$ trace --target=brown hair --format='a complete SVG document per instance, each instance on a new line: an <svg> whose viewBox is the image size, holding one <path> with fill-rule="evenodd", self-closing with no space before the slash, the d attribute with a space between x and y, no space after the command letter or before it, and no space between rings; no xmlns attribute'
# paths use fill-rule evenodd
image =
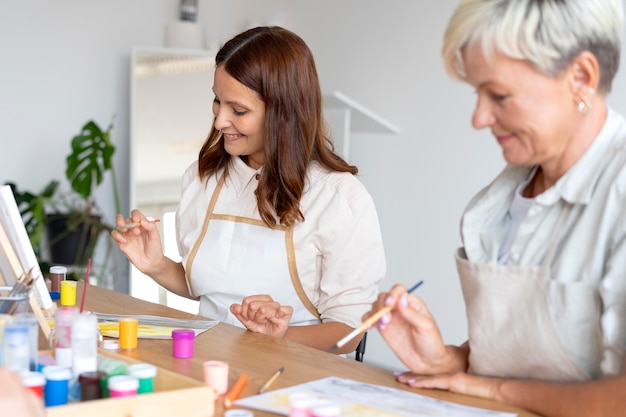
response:
<svg viewBox="0 0 626 417"><path fill-rule="evenodd" d="M272 228L277 224L276 217L281 225L290 226L305 219L299 206L304 187L307 169L312 161L316 161L331 171L357 173L357 167L349 164L334 152L332 141L326 132L326 127L322 114L322 97L314 59L306 43L297 35L281 27L257 27L246 31L229 40L216 54L216 66L221 66L230 76L257 93L265 105L265 116L264 163L256 194L258 210L263 221ZM213 126L199 153L199 174L201 178L208 178L223 167L227 176L230 155L225 151L221 132Z"/></svg>

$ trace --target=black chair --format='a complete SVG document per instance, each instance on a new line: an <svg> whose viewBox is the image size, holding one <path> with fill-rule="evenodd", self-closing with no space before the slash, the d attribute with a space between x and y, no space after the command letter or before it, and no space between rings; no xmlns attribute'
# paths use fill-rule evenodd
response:
<svg viewBox="0 0 626 417"><path fill-rule="evenodd" d="M360 361L358 362L363 362L363 359L366 347L367 332L365 332L361 340L357 346L355 352L355 360Z"/></svg>

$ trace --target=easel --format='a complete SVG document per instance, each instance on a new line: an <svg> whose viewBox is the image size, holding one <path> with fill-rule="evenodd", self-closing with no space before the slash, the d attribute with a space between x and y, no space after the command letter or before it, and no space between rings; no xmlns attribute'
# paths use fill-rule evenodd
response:
<svg viewBox="0 0 626 417"><path fill-rule="evenodd" d="M29 240L12 193L9 186L3 186L0 190L0 285L10 286L23 279L30 273L35 280L29 294L29 303L30 309L36 316L43 336L49 341L51 330L47 318L54 315L57 306L52 301Z"/></svg>

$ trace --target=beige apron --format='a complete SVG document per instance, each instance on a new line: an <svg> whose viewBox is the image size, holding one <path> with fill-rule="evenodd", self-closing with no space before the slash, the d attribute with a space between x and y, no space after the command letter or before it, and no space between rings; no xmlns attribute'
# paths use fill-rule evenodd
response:
<svg viewBox="0 0 626 417"><path fill-rule="evenodd" d="M231 304L240 303L245 296L267 294L282 305L294 307L290 325L307 325L320 323L319 314L305 293L298 276L293 239L293 227L289 228L281 226L273 229L258 219L214 213L214 208L225 181L223 174L212 195L201 232L188 258L186 266L186 278L189 287L195 296L200 296L200 306L199 311L201 315L239 326L243 325L228 311Z"/></svg>
<svg viewBox="0 0 626 417"><path fill-rule="evenodd" d="M561 215L554 234L554 239L541 266L526 267L472 263L468 261L463 248L458 249L456 260L467 311L470 353L468 373L511 378L528 378L558 381L581 381L591 379L565 349L557 333L549 307L551 280L550 266L553 260L563 226L572 205L568 205Z"/></svg>

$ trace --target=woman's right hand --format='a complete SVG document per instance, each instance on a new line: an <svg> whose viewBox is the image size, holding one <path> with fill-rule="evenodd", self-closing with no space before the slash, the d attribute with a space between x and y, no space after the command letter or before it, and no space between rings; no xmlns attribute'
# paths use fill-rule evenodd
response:
<svg viewBox="0 0 626 417"><path fill-rule="evenodd" d="M389 293L381 293L369 312L363 316L363 321L385 306L392 306L391 311L383 315L376 325L380 333L390 347L402 362L415 374L428 375L466 370L467 357L464 350L454 347L445 345L435 320L423 301L414 295L407 294L407 289L401 285L395 285Z"/></svg>
<svg viewBox="0 0 626 417"><path fill-rule="evenodd" d="M132 264L144 274L151 276L159 270L161 263L164 259L163 249L160 236L155 222L149 221L140 210L134 209L129 218L124 218L120 213L116 217L116 224L118 228L110 233L112 237L122 251L128 258ZM129 228L124 228L124 226L131 223L136 223L140 226Z"/></svg>

